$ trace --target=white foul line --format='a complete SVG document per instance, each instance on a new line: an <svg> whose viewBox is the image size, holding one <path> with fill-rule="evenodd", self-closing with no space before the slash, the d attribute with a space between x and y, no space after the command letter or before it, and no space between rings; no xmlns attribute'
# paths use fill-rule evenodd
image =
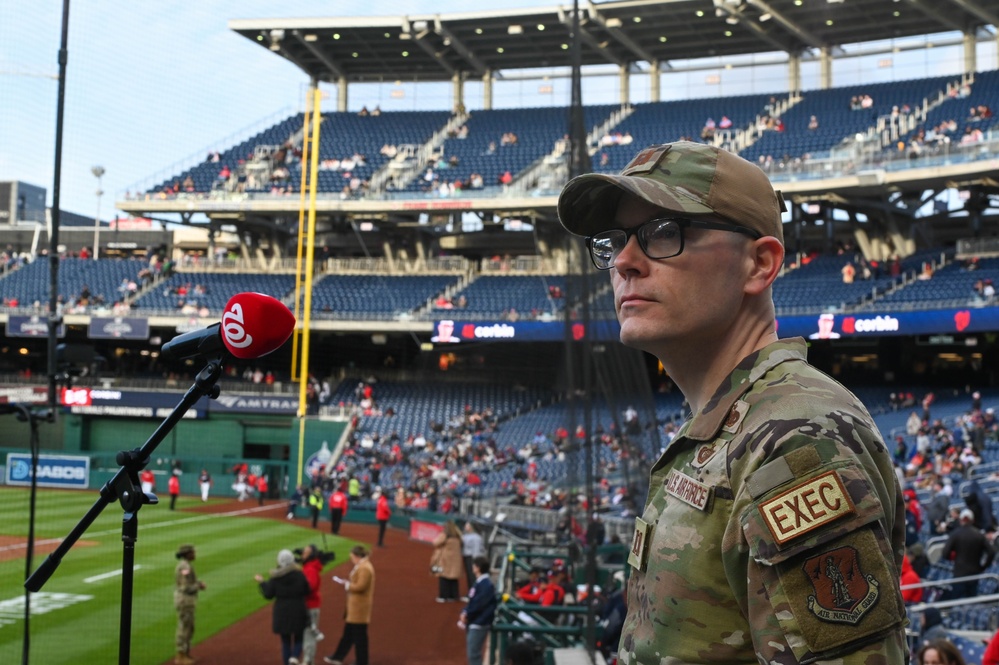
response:
<svg viewBox="0 0 999 665"><path fill-rule="evenodd" d="M122 569L86 578L82 581L87 584L118 576L122 574ZM137 570L143 567L140 565L135 565L132 570Z"/></svg>

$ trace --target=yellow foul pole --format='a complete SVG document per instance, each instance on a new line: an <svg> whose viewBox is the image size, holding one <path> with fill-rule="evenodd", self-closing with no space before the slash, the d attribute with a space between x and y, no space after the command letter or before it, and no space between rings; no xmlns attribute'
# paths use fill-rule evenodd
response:
<svg viewBox="0 0 999 665"><path fill-rule="evenodd" d="M305 263L304 302L301 320L301 361L299 367L299 400L298 413L300 424L299 430L298 471L296 484L302 484L305 441L305 429L307 406L307 389L309 378L309 360L312 299L316 218L316 203L319 157L319 141L321 117L320 109L321 95L317 82L313 82L312 91L312 129L311 136L312 144L309 153L308 212L308 230L305 242Z"/></svg>

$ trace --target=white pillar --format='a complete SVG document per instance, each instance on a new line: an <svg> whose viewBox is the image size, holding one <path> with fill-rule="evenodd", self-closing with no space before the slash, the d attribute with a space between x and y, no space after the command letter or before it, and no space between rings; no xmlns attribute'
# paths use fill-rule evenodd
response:
<svg viewBox="0 0 999 665"><path fill-rule="evenodd" d="M493 107L493 79L491 70L487 70L483 76L483 105L485 110L491 110Z"/></svg>
<svg viewBox="0 0 999 665"><path fill-rule="evenodd" d="M656 60L649 63L650 67L649 75L650 77L650 102L659 102L661 99L661 70L659 61Z"/></svg>

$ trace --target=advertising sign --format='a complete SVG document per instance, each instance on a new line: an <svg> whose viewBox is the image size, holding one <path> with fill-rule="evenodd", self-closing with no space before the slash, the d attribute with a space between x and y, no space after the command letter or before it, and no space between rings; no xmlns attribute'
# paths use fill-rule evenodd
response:
<svg viewBox="0 0 999 665"><path fill-rule="evenodd" d="M37 482L38 487L85 489L89 486L89 457L41 454L38 459ZM16 486L31 486L31 455L23 453L8 453L5 484Z"/></svg>

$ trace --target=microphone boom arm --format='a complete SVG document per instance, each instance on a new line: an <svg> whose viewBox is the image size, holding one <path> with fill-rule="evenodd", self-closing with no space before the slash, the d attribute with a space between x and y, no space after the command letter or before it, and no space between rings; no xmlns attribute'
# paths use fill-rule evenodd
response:
<svg viewBox="0 0 999 665"><path fill-rule="evenodd" d="M222 361L214 358L197 376L194 383L171 413L140 448L119 452L116 460L122 467L100 490L100 497L68 535L25 582L24 587L33 592L39 591L55 571L65 555L98 517L106 506L117 499L124 510L122 531L123 555L120 634L119 639L119 665L127 665L129 661L132 595L134 568L134 544L137 539L138 512L143 504L155 504L159 501L155 495L142 493L138 472L147 465L154 450L195 403L205 395L215 400L221 392L216 383L222 374Z"/></svg>

